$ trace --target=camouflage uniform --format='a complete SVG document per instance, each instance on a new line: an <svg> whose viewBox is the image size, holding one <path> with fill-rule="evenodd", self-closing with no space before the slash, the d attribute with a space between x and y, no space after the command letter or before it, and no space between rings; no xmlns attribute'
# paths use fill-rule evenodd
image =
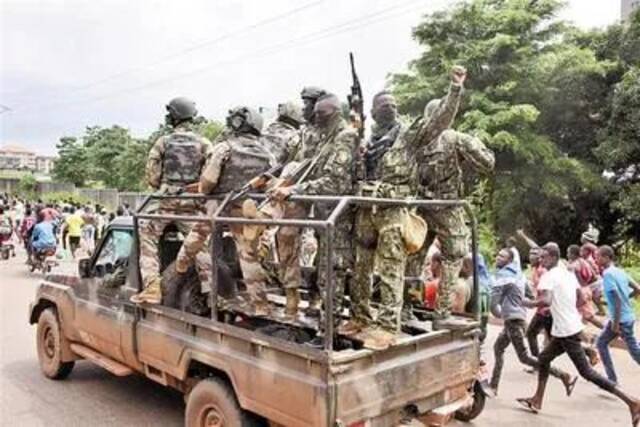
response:
<svg viewBox="0 0 640 427"><path fill-rule="evenodd" d="M160 137L154 144L150 151L146 167L146 178L149 185L153 188L157 189L159 194L177 194L182 191L184 187L197 181L203 166L211 151L212 145L209 140L191 131L188 124L182 123L174 128L173 132L168 135ZM158 244L167 225L174 223L185 236L189 231L192 225L182 221L158 220L141 221L140 228L140 267L143 285L159 295L160 289L160 264ZM155 203L146 213L165 215L192 215L196 213L203 214L203 207L200 202L172 199ZM208 272L205 266L198 264L197 268L201 279L208 281Z"/></svg>
<svg viewBox="0 0 640 427"><path fill-rule="evenodd" d="M309 146L302 146L301 152L311 157L318 156L315 164L312 168L305 181L294 186L294 194L315 195L346 195L353 194L353 185L355 178L354 156L357 149L358 139L357 133L338 115L326 129L317 129L317 140L311 139L311 143L317 142L316 150L311 151ZM353 259L351 242L352 220L347 212L336 226L332 241L334 252L333 267L335 274L334 281L336 301L341 301L348 273L353 268ZM325 238L320 238L318 246L318 257L316 261L318 269L318 285L321 290L326 290L326 280L327 276L324 272L328 271L327 258L327 243ZM319 212L321 218L326 216Z"/></svg>
<svg viewBox="0 0 640 427"><path fill-rule="evenodd" d="M262 136L261 141L265 147L275 158L278 163L284 163L298 147L300 143L300 127L304 121L300 107L291 101L278 105L278 118L265 129Z"/></svg>
<svg viewBox="0 0 640 427"><path fill-rule="evenodd" d="M352 319L362 326L371 323L372 319L369 302L371 291L371 266L373 265L377 238L377 232L374 222L371 208L361 207L357 209L355 223L355 256L354 279L350 289L350 294L352 313ZM365 197L375 197L377 186L377 181L381 179L382 165L381 159L398 138L402 130L402 125L397 121L383 127L376 124L372 130L372 135L366 145L367 150L364 157L365 175L365 181L359 184L358 195Z"/></svg>
<svg viewBox="0 0 640 427"><path fill-rule="evenodd" d="M200 178L201 191L205 194L223 194L239 190L244 184L265 171L274 164L274 159L260 143L257 136L247 133L230 133L226 140L221 140L213 149ZM230 227L235 241L245 284L250 302L254 303L266 301L265 287L266 275L258 259L259 234L245 233L242 225L234 225ZM211 232L211 224L207 222L196 223L187 237L178 255L177 263L184 272L196 255L204 246ZM230 207L230 216L242 216L241 206L235 205ZM219 204L215 200L208 203L207 211L211 214ZM209 292L210 288L204 288L203 292Z"/></svg>
<svg viewBox="0 0 640 427"><path fill-rule="evenodd" d="M415 194L417 179L417 154L421 149L439 136L451 123L457 111L462 90L461 86L452 83L448 94L431 117L423 117L415 121L407 130L402 133L399 139L384 156L382 160L381 180L376 191L377 196L385 198L405 198ZM375 228L377 240L373 265L373 277L380 289L381 299L381 307L376 323L383 329L396 334L400 328L400 318L403 300L404 276L407 259L402 233L407 212L406 208L398 207L390 208L378 208L373 214L371 222ZM368 299L369 292L363 290L360 294Z"/></svg>
<svg viewBox="0 0 640 427"><path fill-rule="evenodd" d="M419 198L434 199L455 200L463 197L463 178L464 168L486 173L492 170L495 162L493 153L477 138L467 134L448 129L441 134L435 141L422 148L418 154ZM443 276L440 282L438 301L438 310L443 317L447 316L451 306L451 292L456 285L464 256L468 253L470 232L466 224L467 215L462 207L425 210L421 213L435 231L441 244ZM416 264L422 266L427 250L426 244L415 256Z"/></svg>

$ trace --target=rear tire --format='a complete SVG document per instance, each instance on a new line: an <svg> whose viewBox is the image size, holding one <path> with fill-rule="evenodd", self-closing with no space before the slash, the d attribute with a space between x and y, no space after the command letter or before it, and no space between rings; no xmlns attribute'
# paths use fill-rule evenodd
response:
<svg viewBox="0 0 640 427"><path fill-rule="evenodd" d="M10 256L9 251L3 250L2 253L2 259L4 260L8 260Z"/></svg>
<svg viewBox="0 0 640 427"><path fill-rule="evenodd" d="M62 333L55 309L51 308L46 308L39 316L37 331L37 350L40 367L44 375L50 379L59 380L66 378L71 372L74 366L75 362L72 361L68 362L62 362Z"/></svg>
<svg viewBox="0 0 640 427"><path fill-rule="evenodd" d="M469 422L473 420L479 416L484 409L486 401L486 396L481 387L479 383L476 381L473 386L472 393L473 391L473 403L469 406L456 411L454 416L458 420L465 422Z"/></svg>
<svg viewBox="0 0 640 427"><path fill-rule="evenodd" d="M199 381L189 395L187 401L185 413L185 423L186 427L256 427L262 424L260 420L252 414L240 408L232 388L222 380L217 378L209 378Z"/></svg>

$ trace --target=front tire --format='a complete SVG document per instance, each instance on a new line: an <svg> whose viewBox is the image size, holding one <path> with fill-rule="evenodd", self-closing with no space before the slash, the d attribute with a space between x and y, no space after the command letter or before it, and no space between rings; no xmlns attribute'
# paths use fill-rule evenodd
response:
<svg viewBox="0 0 640 427"><path fill-rule="evenodd" d="M46 308L40 315L37 328L37 350L40 367L44 375L50 379L59 380L66 378L71 372L74 366L75 362L72 361L68 362L62 362L62 333L56 313L53 308Z"/></svg>
<svg viewBox="0 0 640 427"><path fill-rule="evenodd" d="M208 378L198 382L189 395L187 402L185 416L185 425L188 427L252 427L260 425L253 415L240 408L233 391L225 382L217 378Z"/></svg>

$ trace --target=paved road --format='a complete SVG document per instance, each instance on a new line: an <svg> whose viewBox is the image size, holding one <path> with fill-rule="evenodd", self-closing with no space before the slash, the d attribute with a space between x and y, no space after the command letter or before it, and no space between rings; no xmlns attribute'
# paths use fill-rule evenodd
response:
<svg viewBox="0 0 640 427"><path fill-rule="evenodd" d="M35 349L35 328L27 324L27 310L40 275L29 273L19 253L17 258L0 263L0 425L5 426L182 426L184 405L181 395L140 377L117 378L87 362L78 362L71 376L66 380L57 382L45 379L39 371ZM521 426L543 427L552 426L608 427L630 425L628 413L622 404L584 381L580 381L572 398L565 399L562 386L554 380L550 382L544 413L535 416L520 410L514 402L514 398L532 393L535 386L535 377L525 373L515 361L515 355L510 349L507 358L500 397L490 401L484 413L471 425L480 427ZM640 396L640 367L634 365L626 353L617 349L614 355L620 376L632 392ZM567 358L562 357L559 364L572 370ZM490 340L495 337L496 329L492 329ZM451 423L457 427L465 424Z"/></svg>

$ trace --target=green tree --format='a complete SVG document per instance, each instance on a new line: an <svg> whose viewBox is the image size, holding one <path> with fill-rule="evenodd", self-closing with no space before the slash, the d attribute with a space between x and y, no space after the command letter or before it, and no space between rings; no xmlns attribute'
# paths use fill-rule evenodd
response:
<svg viewBox="0 0 640 427"><path fill-rule="evenodd" d="M61 138L57 145L58 158L54 165L53 174L55 179L65 182L69 182L74 184L79 187L84 185L88 177L89 169L87 151L83 144L74 137L68 137L66 136Z"/></svg>
<svg viewBox="0 0 640 427"><path fill-rule="evenodd" d="M35 177L31 173L27 173L22 175L19 181L18 186L18 190L21 195L25 198L30 199L34 199L37 189L37 181Z"/></svg>
<svg viewBox="0 0 640 427"><path fill-rule="evenodd" d="M570 42L571 28L554 18L562 7L562 3L554 0L473 0L430 15L414 30L414 37L424 48L422 55L410 64L409 73L391 76L391 88L398 96L401 112L418 115L428 100L445 94L451 66L458 63L468 68L469 76L464 103L455 126L462 131L475 133L496 152L496 173L486 184L485 223L505 236L521 226L541 240L575 241L588 221L593 221L594 211L582 203L583 199L599 193L603 183L592 152L598 128L591 118L594 101L600 105L606 90L607 61L598 60L591 50Z"/></svg>

